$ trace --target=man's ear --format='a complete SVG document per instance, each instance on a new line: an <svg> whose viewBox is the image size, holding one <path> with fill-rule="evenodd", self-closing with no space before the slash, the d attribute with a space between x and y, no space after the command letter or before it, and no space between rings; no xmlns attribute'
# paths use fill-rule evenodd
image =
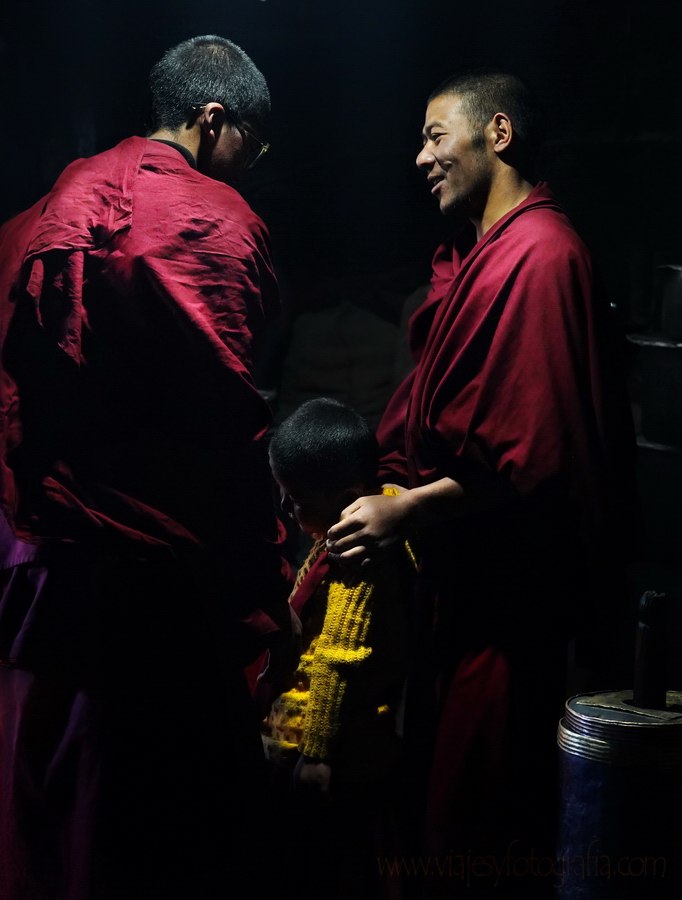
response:
<svg viewBox="0 0 682 900"><path fill-rule="evenodd" d="M498 154L506 152L511 145L514 134L512 122L508 116L504 113L496 113L486 127L486 132L494 151Z"/></svg>
<svg viewBox="0 0 682 900"><path fill-rule="evenodd" d="M224 107L220 103L214 102L209 102L205 106L198 120L202 133L215 145L225 124L226 118Z"/></svg>

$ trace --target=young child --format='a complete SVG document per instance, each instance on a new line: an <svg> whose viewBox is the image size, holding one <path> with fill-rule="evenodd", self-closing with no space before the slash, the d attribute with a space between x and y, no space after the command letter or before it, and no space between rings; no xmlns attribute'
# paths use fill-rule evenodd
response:
<svg viewBox="0 0 682 900"><path fill-rule="evenodd" d="M377 484L378 447L373 433L362 417L349 407L326 397L305 402L277 428L270 444L270 465L280 489L282 507L315 542L300 570L289 602L301 621L301 655L293 664L273 657L259 681L258 695L270 688L272 701L262 724L263 747L273 767L273 784L286 800L292 818L288 830L299 844L293 879L298 897L365 898L386 896L379 873L381 851L389 852L386 842L393 804L398 793L397 778L401 760L397 718L408 663L407 626L414 558L406 542L363 569L342 568L328 560L325 545L326 530L337 521L342 510L360 496L383 491Z"/></svg>

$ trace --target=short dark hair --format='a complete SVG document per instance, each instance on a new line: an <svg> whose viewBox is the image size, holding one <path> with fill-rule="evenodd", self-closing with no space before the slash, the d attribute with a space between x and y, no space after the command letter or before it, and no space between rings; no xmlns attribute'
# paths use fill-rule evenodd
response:
<svg viewBox="0 0 682 900"><path fill-rule="evenodd" d="M364 418L349 406L332 398L322 397L305 401L275 429L270 440L270 456L276 477L289 486L304 487L311 490L328 492L341 491L356 486L373 486L377 480L379 453L377 440L374 433Z"/></svg>
<svg viewBox="0 0 682 900"><path fill-rule="evenodd" d="M437 86L428 97L428 102L444 94L455 94L461 97L463 109L474 129L483 129L497 112L503 112L509 116L521 147L517 147L528 161L532 161L542 139L542 112L536 100L522 81L515 75L490 69L476 69L451 75Z"/></svg>
<svg viewBox="0 0 682 900"><path fill-rule="evenodd" d="M247 54L233 42L216 35L205 35L189 39L167 50L151 71L149 79L152 109L152 131L163 127L175 131L191 118L193 103L220 102L225 108L228 119L234 123L247 122L264 135L270 110L270 94L265 78Z"/></svg>

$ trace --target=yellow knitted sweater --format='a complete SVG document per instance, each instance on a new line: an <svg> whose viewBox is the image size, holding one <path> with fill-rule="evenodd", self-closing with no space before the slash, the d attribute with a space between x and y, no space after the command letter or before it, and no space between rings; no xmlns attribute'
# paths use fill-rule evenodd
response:
<svg viewBox="0 0 682 900"><path fill-rule="evenodd" d="M272 757L296 749L310 757L327 760L332 756L334 743L344 722L344 712L349 685L353 681L353 698L351 703L356 709L364 696L368 701L362 715L386 716L395 712L388 703L372 702L380 697L381 690L373 691L371 682L377 670L371 666L372 656L382 652L381 644L397 640L398 646L390 648L393 656L389 666L398 673L403 671L401 641L391 623L399 625L405 614L407 581L392 557L382 565L392 567L388 580L385 572L369 580L343 580L332 578L322 582L319 590L326 591L326 603L321 611L325 618L302 654L286 690L276 698L262 728L266 752ZM376 615L377 603L384 605L384 619L390 627L372 628ZM308 568L323 549L323 543L313 548L302 568ZM414 563L414 558L406 544L407 559ZM385 690L386 697L393 697L393 692ZM403 596L385 596L399 592Z"/></svg>

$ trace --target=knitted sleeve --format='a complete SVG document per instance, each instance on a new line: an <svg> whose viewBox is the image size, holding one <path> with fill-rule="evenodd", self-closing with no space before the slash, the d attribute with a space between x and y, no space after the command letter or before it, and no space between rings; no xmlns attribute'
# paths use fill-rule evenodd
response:
<svg viewBox="0 0 682 900"><path fill-rule="evenodd" d="M325 620L317 644L312 664L310 691L302 743L300 749L305 755L321 759L328 758L331 744L338 731L350 671L360 666L371 656L372 650L366 643L371 617L371 602L374 586L363 582L349 586L333 580L329 585Z"/></svg>

